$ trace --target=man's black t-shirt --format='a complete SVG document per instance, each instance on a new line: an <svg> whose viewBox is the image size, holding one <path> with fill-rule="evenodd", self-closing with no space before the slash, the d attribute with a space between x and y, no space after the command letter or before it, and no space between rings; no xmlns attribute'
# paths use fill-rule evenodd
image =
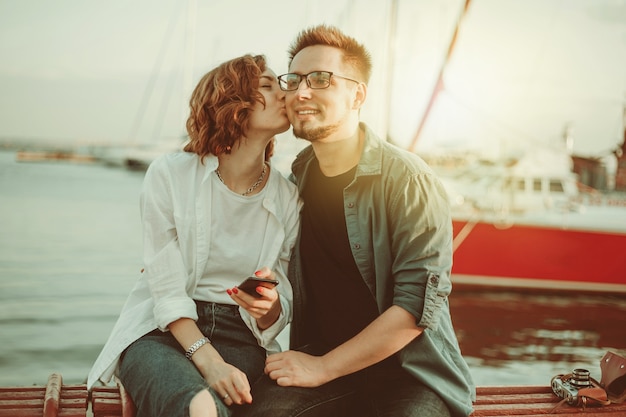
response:
<svg viewBox="0 0 626 417"><path fill-rule="evenodd" d="M356 167L343 174L333 177L325 177L319 167L319 163L315 162L310 166L311 172L302 192L303 204L300 248L303 272L310 301L312 323L315 327L313 340L317 340L325 350L329 350L352 338L370 323L379 315L375 299L364 282L353 259L347 234L343 204L343 190L354 178Z"/></svg>

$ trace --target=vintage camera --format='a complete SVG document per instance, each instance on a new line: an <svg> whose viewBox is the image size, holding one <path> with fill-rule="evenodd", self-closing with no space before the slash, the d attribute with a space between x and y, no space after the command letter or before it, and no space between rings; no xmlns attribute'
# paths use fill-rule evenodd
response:
<svg viewBox="0 0 626 417"><path fill-rule="evenodd" d="M578 390L585 388L593 387L590 376L590 373L587 369L577 368L571 374L563 375L558 375L552 378L551 384L552 390L556 396L562 399L565 399L569 405L576 405L579 403Z"/></svg>

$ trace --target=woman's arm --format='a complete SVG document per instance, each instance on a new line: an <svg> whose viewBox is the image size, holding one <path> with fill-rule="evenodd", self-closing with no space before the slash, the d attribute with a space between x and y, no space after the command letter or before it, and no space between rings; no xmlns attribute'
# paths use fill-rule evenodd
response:
<svg viewBox="0 0 626 417"><path fill-rule="evenodd" d="M231 401L237 404L248 403L252 401L249 382L244 372L224 361L220 354L209 342L203 345L193 353L190 359L198 369L204 378L215 391L223 398L228 395L224 401L227 405L231 404ZM195 321L187 318L181 318L169 324L168 327L170 331L185 351L186 351L197 341L205 337L198 327Z"/></svg>
<svg viewBox="0 0 626 417"><path fill-rule="evenodd" d="M187 248L181 248L181 242L188 241L179 232L181 216L186 215L187 200L193 191L177 183L176 178L181 176L176 174L181 168L172 162L172 156L168 155L158 159L151 165L146 173L140 198L140 209L143 232L143 245L144 277L149 287L154 303L154 315L157 326L164 332L167 328L168 324L182 317L197 319L196 305L187 292L188 273L183 253ZM193 216L185 216L189 222L195 221Z"/></svg>

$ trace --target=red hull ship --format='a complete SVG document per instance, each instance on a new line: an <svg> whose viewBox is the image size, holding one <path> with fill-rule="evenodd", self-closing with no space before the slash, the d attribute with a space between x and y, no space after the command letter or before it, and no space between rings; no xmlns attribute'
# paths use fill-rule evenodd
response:
<svg viewBox="0 0 626 417"><path fill-rule="evenodd" d="M626 193L602 193L581 186L571 168L571 159L560 152L547 151L539 159L536 154L509 164L470 163L460 168L434 168L440 173L452 199L454 235L454 258L452 272L453 282L457 284L614 292L626 293Z"/></svg>
<svg viewBox="0 0 626 417"><path fill-rule="evenodd" d="M523 225L513 225L503 229L491 223L478 223L474 224L464 221L453 221L456 240L463 230L472 229L455 251L452 273L453 282L460 284L555 289L618 292L626 293L626 234L595 231L575 230Z"/></svg>

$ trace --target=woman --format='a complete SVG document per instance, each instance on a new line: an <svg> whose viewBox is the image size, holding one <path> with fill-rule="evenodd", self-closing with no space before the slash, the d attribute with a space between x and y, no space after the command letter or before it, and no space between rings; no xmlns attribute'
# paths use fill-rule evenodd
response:
<svg viewBox="0 0 626 417"><path fill-rule="evenodd" d="M139 416L229 416L229 406L251 402L250 385L262 375L266 353L280 350L275 338L291 319L292 289L286 277L288 259L296 238L300 205L295 186L270 167L268 160L272 152L274 136L289 129L283 94L278 85L276 75L268 68L264 57L247 55L224 63L211 71L202 78L192 94L187 128L190 139L183 152L163 156L153 162L146 173L140 201L144 235L144 272L132 291L112 332L89 375L88 388L98 380L108 382L115 373L134 400ZM250 275L278 280L277 287L256 286L256 297L239 290L237 285Z"/></svg>

